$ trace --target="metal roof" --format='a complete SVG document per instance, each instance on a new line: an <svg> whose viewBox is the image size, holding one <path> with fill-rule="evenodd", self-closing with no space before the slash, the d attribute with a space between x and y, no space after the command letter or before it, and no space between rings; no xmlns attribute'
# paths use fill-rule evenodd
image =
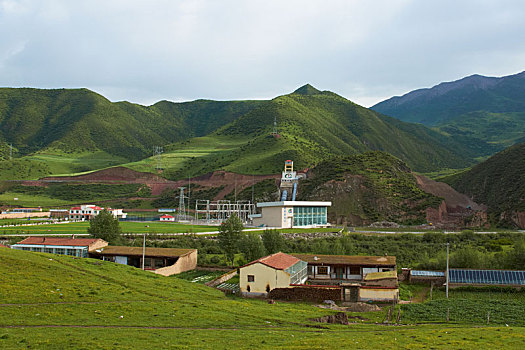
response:
<svg viewBox="0 0 525 350"><path fill-rule="evenodd" d="M417 276L434 277L445 277L445 272L441 271L433 271L415 270L411 270L410 274L413 276Z"/></svg>
<svg viewBox="0 0 525 350"><path fill-rule="evenodd" d="M267 202L257 203L257 207L292 207L299 206L297 207L312 206L316 206L327 207L332 205L332 201L280 201L276 202Z"/></svg>
<svg viewBox="0 0 525 350"><path fill-rule="evenodd" d="M449 269L449 282L452 284L476 284L499 285L525 285L525 271L505 270L478 270L456 269Z"/></svg>

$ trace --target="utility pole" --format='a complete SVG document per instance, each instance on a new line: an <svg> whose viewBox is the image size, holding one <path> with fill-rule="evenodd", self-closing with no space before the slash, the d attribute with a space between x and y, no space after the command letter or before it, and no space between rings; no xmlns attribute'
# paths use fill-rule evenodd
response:
<svg viewBox="0 0 525 350"><path fill-rule="evenodd" d="M254 176L252 173L252 199L251 203L254 204Z"/></svg>
<svg viewBox="0 0 525 350"><path fill-rule="evenodd" d="M191 179L189 175L188 176L188 197L187 195L188 201L188 215L190 215L191 196ZM193 226L193 218L192 221L191 219ZM192 226L192 231L193 231L193 227Z"/></svg>
<svg viewBox="0 0 525 350"><path fill-rule="evenodd" d="M145 270L145 247L146 235L144 232L143 241L143 245L142 262L142 270Z"/></svg>
<svg viewBox="0 0 525 350"><path fill-rule="evenodd" d="M12 157L13 147L11 142L10 147L10 160L12 160Z"/></svg>
<svg viewBox="0 0 525 350"><path fill-rule="evenodd" d="M451 244L447 242L446 244L447 246L447 255L446 272L446 297L448 300L449 294L449 246Z"/></svg>

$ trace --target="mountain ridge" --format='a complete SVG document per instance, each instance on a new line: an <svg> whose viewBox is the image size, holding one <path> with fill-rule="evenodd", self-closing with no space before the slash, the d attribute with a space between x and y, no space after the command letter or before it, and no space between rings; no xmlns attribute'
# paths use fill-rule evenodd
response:
<svg viewBox="0 0 525 350"><path fill-rule="evenodd" d="M476 74L454 81L441 83L429 88L417 89L400 96L396 96L376 104L370 108L381 113L395 117L405 121L422 123L426 125L434 125L448 120L453 112L457 115L470 111L482 109L497 112L521 110L525 110L525 97L513 90L517 88L525 93L525 71L512 75L500 77L488 77ZM448 96L452 92L461 93L462 97ZM433 105L423 108L424 103ZM437 110L437 105L441 105L441 110Z"/></svg>

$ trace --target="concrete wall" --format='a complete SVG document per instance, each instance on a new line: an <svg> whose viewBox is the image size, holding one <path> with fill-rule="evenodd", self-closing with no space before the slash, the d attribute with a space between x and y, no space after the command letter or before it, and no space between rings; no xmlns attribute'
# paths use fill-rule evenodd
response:
<svg viewBox="0 0 525 350"><path fill-rule="evenodd" d="M342 293L341 288L337 287L327 287L305 286L294 286L289 288L277 288L273 290L268 294L268 298L280 300L301 301L307 301L320 302L327 300L340 301L342 297Z"/></svg>
<svg viewBox="0 0 525 350"><path fill-rule="evenodd" d="M0 219L14 219L19 218L38 217L48 217L50 216L50 212L33 212L29 213L14 213L0 214Z"/></svg>
<svg viewBox="0 0 525 350"><path fill-rule="evenodd" d="M265 225L269 227L283 227L283 207L261 207L262 214L262 218L254 218L253 222L254 226L258 226Z"/></svg>
<svg viewBox="0 0 525 350"><path fill-rule="evenodd" d="M176 263L170 266L165 267L154 270L155 273L161 275L168 276L195 269L197 265L197 249L188 254L184 256L179 257Z"/></svg>
<svg viewBox="0 0 525 350"><path fill-rule="evenodd" d="M237 269L234 269L216 278L211 281L205 283L205 285L209 286L210 287L215 287L224 282L227 281L236 275L237 275Z"/></svg>
<svg viewBox="0 0 525 350"><path fill-rule="evenodd" d="M370 301L368 300L377 301L390 301L399 299L399 289L369 288L365 288L361 287L359 290L359 301Z"/></svg>
<svg viewBox="0 0 525 350"><path fill-rule="evenodd" d="M271 291L276 288L287 288L290 284L290 274L282 270L279 270L272 268L260 263L256 263L240 268L240 282L239 284L241 293L248 295L252 294L257 295L266 295L268 285ZM248 282L248 275L254 275L254 282ZM248 292L248 285L250 289Z"/></svg>
<svg viewBox="0 0 525 350"><path fill-rule="evenodd" d="M106 246L108 245L108 242L105 241L101 239L100 239L88 246L88 251L92 251Z"/></svg>

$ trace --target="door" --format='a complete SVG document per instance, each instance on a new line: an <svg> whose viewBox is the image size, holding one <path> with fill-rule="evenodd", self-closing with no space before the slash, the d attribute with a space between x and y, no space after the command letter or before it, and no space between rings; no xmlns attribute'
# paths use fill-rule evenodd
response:
<svg viewBox="0 0 525 350"><path fill-rule="evenodd" d="M336 279L342 280L344 276L344 268L342 267L336 267L335 271L336 273Z"/></svg>
<svg viewBox="0 0 525 350"><path fill-rule="evenodd" d="M358 287L344 287L344 301L351 302L357 302L358 300Z"/></svg>

